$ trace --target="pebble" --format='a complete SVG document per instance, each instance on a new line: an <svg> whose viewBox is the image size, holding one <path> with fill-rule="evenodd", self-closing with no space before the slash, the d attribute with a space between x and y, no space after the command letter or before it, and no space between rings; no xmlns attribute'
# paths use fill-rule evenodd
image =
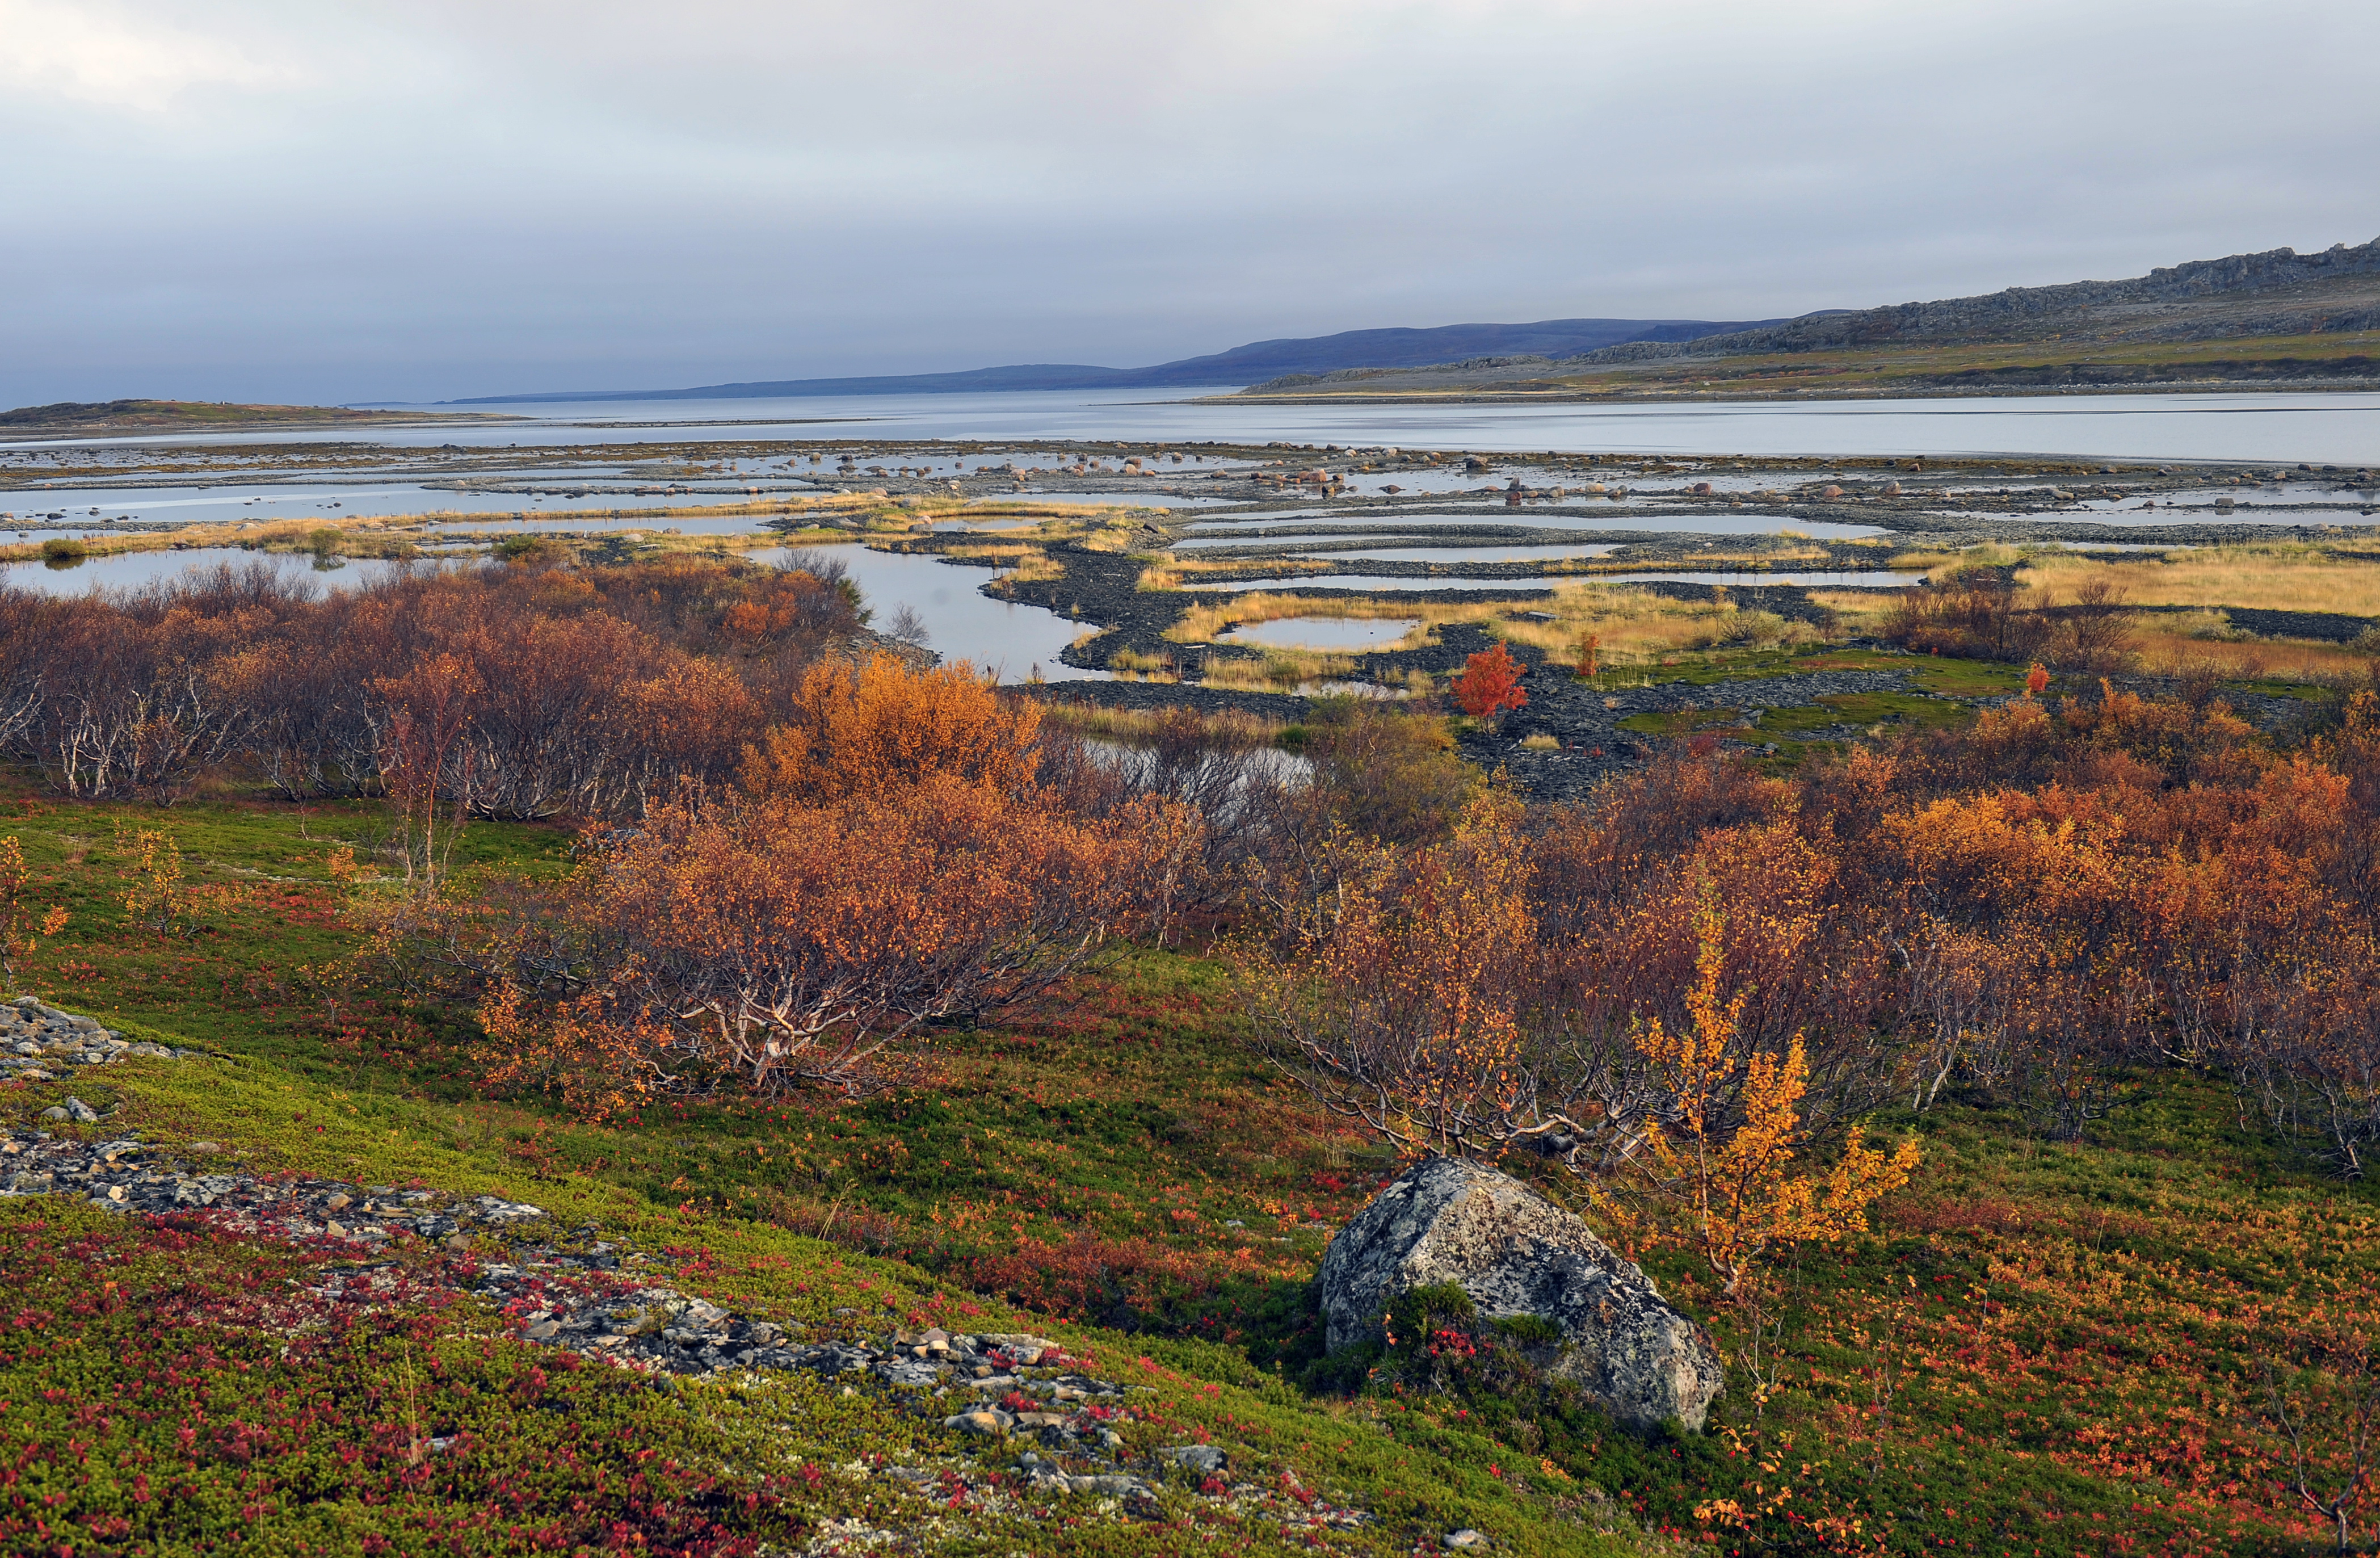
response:
<svg viewBox="0 0 2380 1558"><path fill-rule="evenodd" d="M1189 1445L1159 1449L1158 1455L1189 1470L1204 1475L1220 1473L1229 1462L1223 1450L1211 1445Z"/></svg>

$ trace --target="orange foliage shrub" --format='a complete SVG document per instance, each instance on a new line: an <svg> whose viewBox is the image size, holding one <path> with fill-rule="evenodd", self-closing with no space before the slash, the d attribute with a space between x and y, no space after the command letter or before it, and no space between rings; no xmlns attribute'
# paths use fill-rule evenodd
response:
<svg viewBox="0 0 2380 1558"><path fill-rule="evenodd" d="M916 673L882 658L859 674L813 673L801 689L808 731L748 760L750 795L715 802L691 795L653 808L634 834L591 834L579 869L540 916L491 915L493 941L470 958L492 974L480 1016L501 1057L491 1079L499 1086L553 1086L579 1111L599 1115L729 1083L767 1094L816 1085L862 1096L918 1076L919 1041L933 1025L1013 1007L1040 996L1128 938L1161 932L1200 846L1200 819L1181 802L1144 794L1084 812L1033 778L1035 709L1007 710L966 671ZM557 944L576 970L566 993L540 989Z"/></svg>
<svg viewBox="0 0 2380 1558"><path fill-rule="evenodd" d="M583 1112L600 1115L661 1095L703 1090L726 1077L764 1094L816 1084L860 1096L915 1076L914 1042L931 1024L1014 1006L1084 968L1123 937L1151 931L1169 910L1172 884L1195 841L1195 819L1155 802L1095 823L1064 817L1039 804L946 777L932 777L894 796L854 796L823 807L780 800L750 808L658 807L638 834L592 850L558 910L588 942L595 972L586 992L537 1014L517 980L501 980L480 1007L484 1028L507 1055L492 1078L499 1084L553 1083Z"/></svg>
<svg viewBox="0 0 2380 1558"><path fill-rule="evenodd" d="M73 797L178 799L208 767L238 761L288 797L372 794L384 786L383 758L416 764L399 782L417 788L425 779L395 726L419 727L429 666L456 686L435 696L456 715L431 782L444 802L503 817L630 816L685 780L727 779L771 715L785 713L808 668L853 640L861 618L835 564L774 571L719 561L681 560L577 569L540 564L406 571L333 598L265 566L215 569L170 585L63 603L0 590L0 736Z"/></svg>
<svg viewBox="0 0 2380 1558"><path fill-rule="evenodd" d="M1474 717L1491 718L1509 709L1518 709L1526 705L1527 696L1518 684L1526 668L1512 658L1506 645L1498 642L1488 650L1468 656L1463 673L1454 680L1451 689L1459 708Z"/></svg>
<svg viewBox="0 0 2380 1558"><path fill-rule="evenodd" d="M1618 1228L1642 1241L1676 1237L1700 1255L1730 1297L1745 1297L1759 1267L1776 1248L1809 1241L1835 1242L1866 1231L1865 1209L1880 1197L1905 1185L1920 1156L1915 1139L1905 1139L1889 1155L1869 1149L1855 1126L1832 1167L1815 1175L1791 1168L1807 1134L1802 1110L1809 1076L1805 1048L1798 1033L1781 1053L1757 1050L1742 1059L1738 1041L1744 994L1722 1001L1721 919L1707 893L1697 921L1697 977L1686 1001L1692 1020L1672 1031L1658 1019L1639 1029L1634 1041L1666 1102L1645 1130L1643 1147L1624 1160L1642 1199L1598 1193L1595 1203Z"/></svg>
<svg viewBox="0 0 2380 1558"><path fill-rule="evenodd" d="M13 987L16 977L15 959L31 955L38 948L38 938L31 927L24 893L31 879L16 835L0 836L0 980ZM38 921L40 935L55 936L67 924L67 913L62 907L53 907Z"/></svg>
<svg viewBox="0 0 2380 1558"><path fill-rule="evenodd" d="M1525 1047L1520 1010L1529 997L1537 928L1526 902L1524 868L1512 803L1493 797L1472 804L1448 841L1401 854L1373 846L1348 874L1343 888L1300 929L1284 953L1249 946L1241 957L1258 1017L1279 1040L1284 1056L1327 1109L1354 1119L1409 1154L1489 1154L1528 1136L1551 1134L1561 1122L1542 1108L1538 1064Z"/></svg>
<svg viewBox="0 0 2380 1558"><path fill-rule="evenodd" d="M1512 859L1422 848L1306 875L1305 898L1286 897L1298 944L1264 973L1271 1019L1327 1100L1410 1150L1484 1151L1527 1139L1570 1142L1573 1164L1615 1166L1649 1126L1676 1117L1675 1058L1646 1055L1630 1033L1723 1035L1727 1052L1703 1114L1720 1140L1754 1119L1756 1064L1796 1070L1796 1117L1814 1134L1896 1097L1921 1110L1957 1088L2023 1102L2051 1135L2074 1139L2125 1093L2131 1068L2178 1064L2226 1073L2275 1126L2315 1141L2341 1174L2357 1175L2380 1133L2380 697L2350 699L2335 730L2286 759L2219 701L2154 700L2107 685L2054 709L2028 698L1985 713L1973 726L1807 767L1793 782L1763 778L1707 749L1677 749L1608 785L1593 805L1533 810L1493 846ZM1693 1004L1711 970L1733 997L1725 1024L1712 1026ZM1400 990L1406 968L1429 971L1430 1000ZM1297 917L1301 900L1337 914Z"/></svg>
<svg viewBox="0 0 2380 1558"><path fill-rule="evenodd" d="M769 730L744 763L740 781L747 793L809 803L830 803L860 792L945 777L984 785L1003 794L1017 794L1035 780L1041 706L1026 700L1003 700L965 664L913 674L889 656L878 656L856 671L833 663L816 666L802 680L783 722Z"/></svg>

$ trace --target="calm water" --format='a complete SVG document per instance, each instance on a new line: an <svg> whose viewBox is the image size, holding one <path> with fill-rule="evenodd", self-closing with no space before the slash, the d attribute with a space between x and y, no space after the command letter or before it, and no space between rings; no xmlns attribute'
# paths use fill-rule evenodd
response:
<svg viewBox="0 0 2380 1558"><path fill-rule="evenodd" d="M1418 626L1419 619L1384 619L1293 617L1237 627L1218 641L1332 650L1367 649L1392 642Z"/></svg>
<svg viewBox="0 0 2380 1558"><path fill-rule="evenodd" d="M1002 682L1023 681L1036 664L1049 681L1104 678L1106 673L1083 671L1059 663L1058 654L1075 639L1094 629L1038 607L1004 602L983 595L980 588L994 576L989 568L945 564L929 555L880 553L853 544L806 549L844 563L874 613L874 626L884 628L901 604L912 606L932 633L929 645L948 663L963 660L997 673ZM783 549L767 549L746 554L757 561L775 563L788 555Z"/></svg>
<svg viewBox="0 0 2380 1558"><path fill-rule="evenodd" d="M1478 562L1482 563L1524 561L1579 556L1584 557L1606 555L1616 548L1612 545L1581 545L1572 544L1490 546L1471 547L1366 547L1359 554L1346 554L1345 560L1353 564L1372 561L1408 561L1428 563ZM1341 554L1331 554L1333 561Z"/></svg>
<svg viewBox="0 0 2380 1558"><path fill-rule="evenodd" d="M1766 404L1621 405L1280 405L1189 402L1186 392L1139 391L496 405L471 409L522 415L527 422L364 430L360 436L395 445L537 446L590 442L679 442L702 439L945 439L1024 444L1044 439L1269 442L1443 449L1779 456L2034 455L2140 459L2369 464L2380 460L2380 394L2317 394L2028 396ZM358 429L263 435L243 432L98 441L182 444L356 442Z"/></svg>
<svg viewBox="0 0 2380 1558"><path fill-rule="evenodd" d="M1564 514L1516 515L1498 505L1494 512L1437 513L1318 512L1290 516L1233 516L1197 519L1190 533L1198 537L1226 537L1236 533L1230 528L1285 527L1291 518L1318 523L1392 525L1396 527L1512 525L1561 530L1628 530L1658 533L1750 535L1791 532L1814 538L1853 539L1886 534L1881 527L1706 512L1606 517Z"/></svg>
<svg viewBox="0 0 2380 1558"><path fill-rule="evenodd" d="M535 498L518 493L463 493L408 484L303 490L217 483L204 488L26 489L0 492L0 524L63 510L70 519L129 519L173 525L451 512L486 516L489 523L525 515L534 517L660 507L701 507L747 504L757 500L744 493L684 493L667 497L622 493ZM582 517L551 522L557 527L598 528L605 521ZM754 520L745 519L740 529L756 529Z"/></svg>
<svg viewBox="0 0 2380 1558"><path fill-rule="evenodd" d="M124 590L170 580L189 569L228 564L238 567L260 562L289 576L309 578L330 590L354 588L386 577L399 565L378 559L346 559L337 568L317 569L309 557L255 553L237 548L199 548L183 551L160 551L91 557L64 568L39 562L0 564L0 584L55 595L79 595L96 589Z"/></svg>

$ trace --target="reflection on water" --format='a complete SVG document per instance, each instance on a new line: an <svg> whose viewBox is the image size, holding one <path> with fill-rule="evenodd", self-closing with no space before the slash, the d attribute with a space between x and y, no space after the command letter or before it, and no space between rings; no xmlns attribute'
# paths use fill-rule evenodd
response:
<svg viewBox="0 0 2380 1558"><path fill-rule="evenodd" d="M754 535L770 533L762 520L772 517L746 515L713 517L654 514L616 517L606 516L538 516L524 517L493 513L484 518L440 521L420 527L425 532L444 534L456 533L641 532L650 534Z"/></svg>
<svg viewBox="0 0 2380 1558"><path fill-rule="evenodd" d="M166 550L92 556L64 566L36 562L0 566L0 584L52 595L80 595L96 589L130 589L170 580L191 569L229 565L237 566L261 563L286 575L310 579L332 590L353 588L385 578L402 565L381 559L342 559L330 567L318 566L312 558L284 554L265 554L237 548L201 548L180 551Z"/></svg>
<svg viewBox="0 0 2380 1558"><path fill-rule="evenodd" d="M1279 593L1324 589L1378 592L1456 590L1477 591L1533 591L1583 586L1668 581L1749 588L1769 585L1796 585L1813 588L1899 588L1920 582L1925 576L1902 572L1839 570L1835 571L1770 572L1654 571L1509 578L1332 574L1278 578L1241 578L1201 581L1199 588L1216 590L1261 590Z"/></svg>
<svg viewBox="0 0 2380 1558"><path fill-rule="evenodd" d="M1859 539L1887 534L1882 527L1706 512L1670 515L1641 515L1609 517L1556 514L1498 520L1488 517L1488 510L1465 513L1385 513L1376 510L1353 510L1290 516L1229 516L1197 519L1190 534L1198 537L1227 535L1226 525L1279 525L1283 517L1397 528L1458 525L1519 525L1548 530L1624 530L1658 535L1677 534L1745 535L1791 533L1820 539Z"/></svg>
<svg viewBox="0 0 2380 1558"><path fill-rule="evenodd" d="M1189 389L512 404L473 408L529 420L474 426L428 422L413 426L6 441L14 445L376 443L396 446L549 447L566 444L765 439L837 440L854 448L890 439L954 439L1021 447L1050 439L1308 444L1439 449L1770 456L2031 455L2162 461L2317 462L2363 467L2380 459L2380 395L2361 392L2017 396L1775 403L1287 404L1199 399L1222 393L1204 385Z"/></svg>
<svg viewBox="0 0 2380 1558"><path fill-rule="evenodd" d="M1437 547L1366 548L1358 555L1348 555L1346 562L1402 561L1431 563L1485 563L1525 561L1568 557L1587 557L1606 555L1616 549L1615 544L1553 544L1548 545L1484 546L1464 548Z"/></svg>
<svg viewBox="0 0 2380 1558"><path fill-rule="evenodd" d="M1220 547L1296 547L1302 549L1338 544L1355 544L1395 541L1397 537L1354 532L1343 534L1327 534L1272 537L1254 537L1236 535L1195 538L1175 542L1175 551L1208 549Z"/></svg>
<svg viewBox="0 0 2380 1558"><path fill-rule="evenodd" d="M711 525L719 522L632 512L640 508L727 506L758 501L745 493L679 492L668 496L620 493L535 497L523 493L459 492L414 484L312 489L193 483L189 486L0 493L0 508L22 518L61 510L88 518L93 506L106 518L175 526L338 517L407 516L441 512L486 515L485 524L528 517L533 523L551 516L578 516L552 521L559 528L601 526L611 509L632 511L620 525ZM757 529L758 519L747 519L740 529Z"/></svg>
<svg viewBox="0 0 2380 1558"><path fill-rule="evenodd" d="M1080 670L1059 663L1058 654L1075 639L1097 629L1038 607L996 600L979 591L992 575L988 568L946 564L930 555L883 553L847 543L801 549L843 563L862 591L878 627L886 626L902 604L909 605L926 624L930 635L929 646L948 663L965 660L1008 682L1023 681L1037 663L1046 680L1105 679L1107 673ZM755 561L775 564L793 554L785 549L766 549L747 554Z"/></svg>
<svg viewBox="0 0 2380 1558"><path fill-rule="evenodd" d="M1240 626L1230 632L1222 641L1260 644L1268 646L1336 650L1374 648L1398 639L1419 625L1419 619L1385 619L1293 617Z"/></svg>
<svg viewBox="0 0 2380 1558"><path fill-rule="evenodd" d="M1539 578L1510 579L1331 574L1279 578L1200 579L1198 587L1204 589L1285 591L1317 589L1355 590L1369 592L1458 590L1538 590L1560 581Z"/></svg>
<svg viewBox="0 0 2380 1558"><path fill-rule="evenodd" d="M1596 575L1590 583L1615 583L1670 581L1741 588L1755 588L1766 585L1789 585L1816 588L1903 588L1923 582L1926 576L1912 573L1841 570L1798 572L1649 572Z"/></svg>

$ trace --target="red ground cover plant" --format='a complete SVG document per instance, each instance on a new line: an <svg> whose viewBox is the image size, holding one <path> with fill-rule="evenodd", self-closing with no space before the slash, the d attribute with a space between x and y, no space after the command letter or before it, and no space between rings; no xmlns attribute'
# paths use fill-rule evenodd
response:
<svg viewBox="0 0 2380 1558"><path fill-rule="evenodd" d="M405 1263L324 1297L331 1251L246 1243L190 1220L137 1221L30 1202L0 1217L0 1286L12 1296L0 1345L0 1540L13 1552L90 1553L173 1551L563 1552L622 1549L722 1558L798 1532L805 1523L771 1479L698 1467L692 1426L636 1378L547 1350L478 1339L451 1276Z"/></svg>

